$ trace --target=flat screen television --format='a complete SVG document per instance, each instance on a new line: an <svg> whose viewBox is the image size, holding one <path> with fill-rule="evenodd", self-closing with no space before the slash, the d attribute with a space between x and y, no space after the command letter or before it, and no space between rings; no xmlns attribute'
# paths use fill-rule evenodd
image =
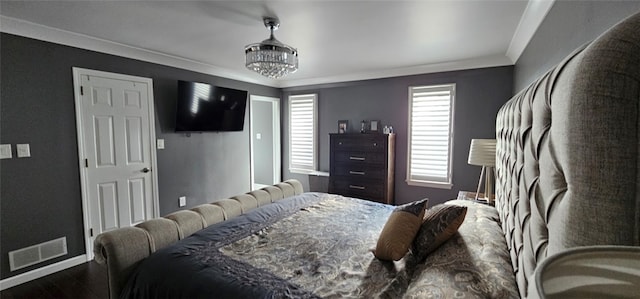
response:
<svg viewBox="0 0 640 299"><path fill-rule="evenodd" d="M178 81L178 92L176 120L176 131L181 132L236 131L243 131L248 91L245 91L215 86L203 83L184 81Z"/></svg>

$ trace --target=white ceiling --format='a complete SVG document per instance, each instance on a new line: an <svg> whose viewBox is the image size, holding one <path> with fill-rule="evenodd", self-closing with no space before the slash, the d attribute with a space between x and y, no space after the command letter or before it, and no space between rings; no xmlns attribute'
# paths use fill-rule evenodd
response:
<svg viewBox="0 0 640 299"><path fill-rule="evenodd" d="M244 81L278 87L285 87L385 77L491 66L510 65L515 62L553 3L548 0L516 0L488 1L484 0L448 1L343 1L327 0L245 1L0 1L0 31L112 54L178 67ZM299 50L299 72L277 80L267 79L246 69L244 65L244 46L267 39L269 32L261 22L264 15L276 15L282 23L275 36L281 41Z"/></svg>

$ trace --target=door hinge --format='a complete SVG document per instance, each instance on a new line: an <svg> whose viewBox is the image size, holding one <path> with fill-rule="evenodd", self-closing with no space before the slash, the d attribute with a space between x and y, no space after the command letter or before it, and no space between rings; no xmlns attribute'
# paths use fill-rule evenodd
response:
<svg viewBox="0 0 640 299"><path fill-rule="evenodd" d="M84 159L85 164L85 168L88 168L89 167L88 160L89 159Z"/></svg>
<svg viewBox="0 0 640 299"><path fill-rule="evenodd" d="M90 232L90 237L93 237L94 236L93 231L92 227L91 229L90 227L89 234Z"/></svg>
<svg viewBox="0 0 640 299"><path fill-rule="evenodd" d="M81 85L80 90L81 95L84 95L83 85L82 87Z"/></svg>

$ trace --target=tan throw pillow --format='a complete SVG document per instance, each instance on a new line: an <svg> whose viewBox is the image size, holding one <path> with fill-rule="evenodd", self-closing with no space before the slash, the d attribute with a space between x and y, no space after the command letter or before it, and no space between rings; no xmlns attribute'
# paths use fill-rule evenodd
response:
<svg viewBox="0 0 640 299"><path fill-rule="evenodd" d="M383 260L392 260L396 261L401 259L408 251L421 225L428 199L425 199L396 207L388 219L378 239L376 248L373 252L376 258Z"/></svg>
<svg viewBox="0 0 640 299"><path fill-rule="evenodd" d="M464 220L467 211L467 207L447 204L441 204L433 207L425 212L424 220L413 242L412 251L418 261L423 261L427 256L455 234Z"/></svg>

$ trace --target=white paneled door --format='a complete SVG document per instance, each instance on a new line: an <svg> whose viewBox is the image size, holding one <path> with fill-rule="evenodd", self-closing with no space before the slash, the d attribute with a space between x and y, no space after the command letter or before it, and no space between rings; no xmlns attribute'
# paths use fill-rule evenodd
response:
<svg viewBox="0 0 640 299"><path fill-rule="evenodd" d="M76 107L78 127L80 163L83 185L83 207L85 211L85 226L87 230L87 254L91 256L91 250L94 237L103 232L122 227L132 226L157 216L157 191L155 169L154 133L152 83L151 79L73 68L76 87Z"/></svg>

